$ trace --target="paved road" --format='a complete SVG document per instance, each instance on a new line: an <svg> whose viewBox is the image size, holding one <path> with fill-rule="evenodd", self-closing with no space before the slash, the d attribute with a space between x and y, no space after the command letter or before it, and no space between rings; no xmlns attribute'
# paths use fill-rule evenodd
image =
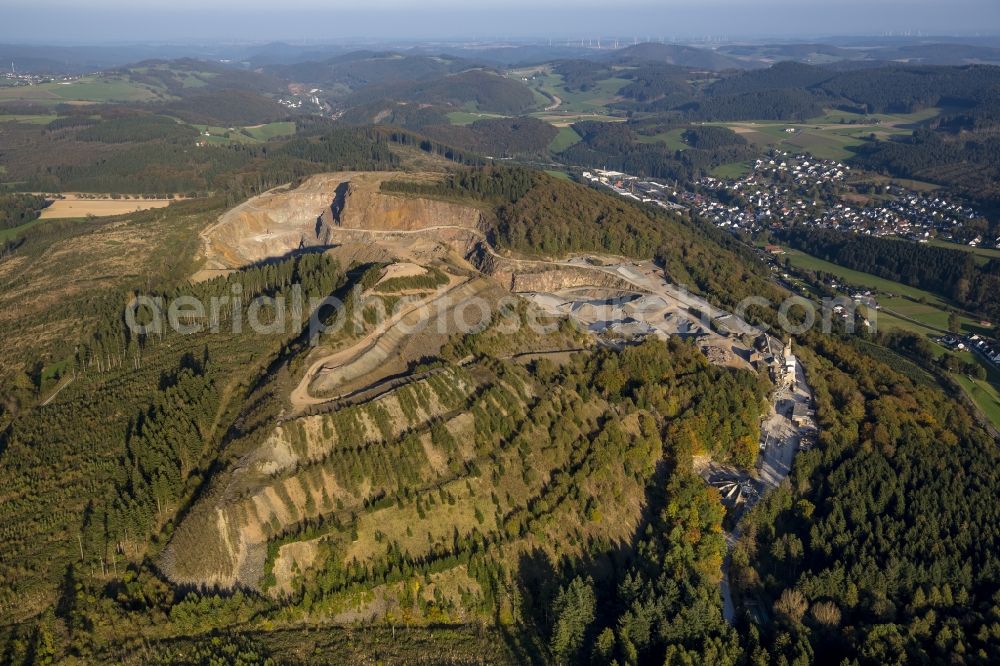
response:
<svg viewBox="0 0 1000 666"><path fill-rule="evenodd" d="M790 472L801 436L800 429L789 419L793 403L809 406L813 396L806 382L804 370L801 363L796 364L796 385L794 390L784 389L775 391L769 416L765 420L761 429L762 440L768 442L759 459L758 474L762 494L773 488L777 488ZM735 620L735 611L728 579L731 562L731 551L740 537L741 529L738 524L732 532L726 534L727 551L722 567L722 579L719 584L723 600L723 614L726 621L732 624Z"/></svg>
<svg viewBox="0 0 1000 666"><path fill-rule="evenodd" d="M771 489L776 487L789 475L800 438L800 430L789 418L793 404L803 404L808 408L811 401L811 392L808 387L801 363L796 368L796 386L794 391L782 390L776 392L771 414L762 427L762 437L767 438L768 444L761 457L758 471L760 480Z"/></svg>

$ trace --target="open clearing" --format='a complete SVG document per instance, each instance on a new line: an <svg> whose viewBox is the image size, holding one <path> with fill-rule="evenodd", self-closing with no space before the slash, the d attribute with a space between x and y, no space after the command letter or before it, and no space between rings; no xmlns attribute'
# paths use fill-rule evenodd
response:
<svg viewBox="0 0 1000 666"><path fill-rule="evenodd" d="M956 250L974 254L977 258L977 262L982 263L986 263L993 259L1000 259L1000 248L971 247L967 245L940 240L932 240L928 243L933 246L951 250Z"/></svg>
<svg viewBox="0 0 1000 666"><path fill-rule="evenodd" d="M856 148L868 140L873 133L880 141L895 135L908 135L920 124L937 116L943 111L939 108L930 108L909 114L883 114L863 115L837 111L832 111L823 116L802 122L766 121L750 121L707 123L728 127L752 143L764 147L773 147L796 152L807 152L822 159L843 160L855 154Z"/></svg>
<svg viewBox="0 0 1000 666"><path fill-rule="evenodd" d="M685 150L692 147L683 140L683 136L687 129L686 127L679 127L668 131L650 135L637 135L636 140L641 143L655 143L660 142L665 144L670 150Z"/></svg>
<svg viewBox="0 0 1000 666"><path fill-rule="evenodd" d="M6 123L11 122L29 124L45 125L57 119L58 115L39 115L17 114L0 114L0 123Z"/></svg>
<svg viewBox="0 0 1000 666"><path fill-rule="evenodd" d="M294 122L290 121L276 122L245 127L244 130L254 138L260 141L266 141L272 138L283 136L289 136L295 134L296 126Z"/></svg>
<svg viewBox="0 0 1000 666"><path fill-rule="evenodd" d="M916 332L930 332L938 334L947 328L948 311L959 307L930 292L863 272L846 268L791 248L786 248L786 255L794 267L835 275L852 286L869 288L878 292L878 302L890 315L894 313L906 318L915 320L917 324L893 317L887 317L885 311L880 312L879 326L897 319L907 324L899 327ZM981 332L977 319L960 314L961 325L967 333ZM914 326L924 326L924 331L915 330Z"/></svg>
<svg viewBox="0 0 1000 666"><path fill-rule="evenodd" d="M119 199L85 199L69 198L58 199L42 211L40 219L77 218L81 217L94 216L98 217L120 215L149 209L166 207L172 200L162 199L123 200Z"/></svg>
<svg viewBox="0 0 1000 666"><path fill-rule="evenodd" d="M560 126L558 133L549 145L549 151L553 153L559 153L569 148L582 140L582 138L571 126Z"/></svg>
<svg viewBox="0 0 1000 666"><path fill-rule="evenodd" d="M1000 391L997 390L997 386L986 381L974 379L964 375L954 375L955 379L960 383L963 388L994 426L1000 428Z"/></svg>
<svg viewBox="0 0 1000 666"><path fill-rule="evenodd" d="M129 102L161 100L170 98L166 94L150 86L134 82L126 77L86 76L71 82L53 82L27 86L0 87L0 100L29 100L34 102L55 104L75 101L93 103L115 101Z"/></svg>
<svg viewBox="0 0 1000 666"><path fill-rule="evenodd" d="M898 295L904 295L916 299L926 299L928 303L939 305L943 307L947 305L940 298L926 291L867 273L843 267L828 261L789 247L783 246L786 251L785 255L795 267L834 275L856 286L862 286L875 289L880 292Z"/></svg>
<svg viewBox="0 0 1000 666"><path fill-rule="evenodd" d="M533 116L558 128L564 128L581 121L618 122L625 122L627 118L612 116L602 113L572 113L562 114L550 112L543 113L533 114Z"/></svg>
<svg viewBox="0 0 1000 666"><path fill-rule="evenodd" d="M482 112L460 111L456 111L447 113L446 115L452 125L469 125L479 120L501 118L508 117L502 114Z"/></svg>
<svg viewBox="0 0 1000 666"><path fill-rule="evenodd" d="M296 131L295 123L290 121L283 121L250 126L229 128L227 127L198 124L191 125L200 133L199 140L213 145L254 144L264 142L276 137L293 136Z"/></svg>
<svg viewBox="0 0 1000 666"><path fill-rule="evenodd" d="M720 165L712 169L711 173L714 177L724 179L736 179L741 178L751 171L751 167L749 162L735 162Z"/></svg>

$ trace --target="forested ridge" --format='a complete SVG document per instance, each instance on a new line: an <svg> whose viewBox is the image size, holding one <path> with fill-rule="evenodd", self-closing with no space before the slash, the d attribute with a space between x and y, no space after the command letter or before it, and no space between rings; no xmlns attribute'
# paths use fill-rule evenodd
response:
<svg viewBox="0 0 1000 666"><path fill-rule="evenodd" d="M396 80L361 88L350 96L345 102L347 106L365 105L375 102L398 102L414 105L431 105L448 107L455 109L472 106L476 110L507 114L521 114L535 105L535 98L532 92L519 81L510 79L485 69L470 69L465 71L425 80Z"/></svg>
<svg viewBox="0 0 1000 666"><path fill-rule="evenodd" d="M701 127L688 128L683 124L668 124L665 129L682 128L693 143L686 150L673 150L661 142L645 142L640 140L640 132L648 133L659 127L659 123L651 125L640 121L633 123L608 123L593 121L582 121L572 126L583 139L579 142L557 155L570 164L593 168L608 168L639 176L680 181L693 180L706 174L713 168L722 164L750 159L758 153L746 141L727 128Z"/></svg>
<svg viewBox="0 0 1000 666"><path fill-rule="evenodd" d="M487 403L471 405L477 415L475 445L508 466L528 455L558 462L550 483L532 503L497 514L497 533L484 528L417 559L390 544L384 557L340 567L334 557L291 598L278 603L253 595L218 596L170 589L143 562L142 553L156 553L173 530L171 517L202 484L216 454L205 448L220 440L235 417L234 399L261 384L253 378L288 340L227 335L130 337L110 309L108 318L74 359L75 383L55 406L20 416L5 433L1 472L10 480L4 513L10 558L2 560L3 614L22 620L59 590L54 610L2 633L0 651L6 663L36 663L47 657L92 658L111 649L142 650L135 632L178 637L259 617L290 620L336 608L344 596L466 567L480 587L462 597L464 612L509 614L523 636L508 657L511 661L532 655L560 660L617 655L630 664L659 659L668 654L738 654L736 634L721 620L715 589L723 543L717 524L722 511L716 498L685 466L693 452L710 451L721 458L753 456L763 387L751 373L712 368L691 344L653 341L627 351L584 355L562 370L540 365L531 375L514 366L497 366L503 381L483 397L503 406L506 417L482 411ZM226 294L238 282L246 295L276 294L300 279L322 293L344 283L336 267L315 254L251 270L164 296ZM633 554L596 535L617 525L599 517L617 511L608 499L626 487L649 491L653 511ZM455 503L451 492L411 494L401 488L370 508L415 502L419 513ZM336 454L328 464L377 481L387 468L363 461L381 450ZM540 550L525 550L518 566L511 566L511 557L529 545L568 537L582 556L560 561ZM431 603L403 595L413 619L447 617L459 609L443 597ZM255 437L252 423L266 424L274 410L255 398L236 423L237 436ZM409 436L402 437L393 475L409 480L421 447ZM335 517L302 527L322 534L347 534L358 528ZM229 648L237 653L269 654L268 644L252 639ZM431 439L450 452L457 446L446 429L432 424ZM57 528L78 537L50 545L33 537ZM567 520L586 526L581 534L567 535L559 525ZM454 390L437 383L442 399L455 400ZM348 412L336 418L337 429L347 428L352 416ZM620 422L635 424L642 436L627 435ZM542 395L525 412L520 404L530 395ZM476 467L455 463L453 468L477 475ZM225 641L204 649L216 654ZM600 418L595 408L617 417ZM537 481L525 471L529 488ZM266 341L267 349L246 344ZM129 636L115 627L130 626Z"/></svg>
<svg viewBox="0 0 1000 666"><path fill-rule="evenodd" d="M392 170L402 164L392 146L406 146L463 163L478 163L482 158L406 130L382 127L348 127L323 120L301 120L296 137L262 144L242 144L196 147L193 140L197 135L190 128L158 115L116 115L98 120L90 119L84 124L60 122L44 151L39 155L31 142L24 145L24 160L11 165L10 174L24 179L24 188L36 191L73 191L156 195L176 192L194 196L223 194L233 203L280 184L297 181L316 172L341 170ZM58 149L58 157L47 152ZM53 163L41 163L50 156Z"/></svg>
<svg viewBox="0 0 1000 666"><path fill-rule="evenodd" d="M910 136L895 140L864 144L852 162L867 169L952 186L970 198L994 207L1000 199L1000 189L996 186L1000 175L1000 139L995 136L996 122L977 114L977 120L964 120L959 117L953 126L945 119L939 130L919 129ZM961 128L967 123L971 123L975 131L966 132ZM1000 105L994 104L992 114L1000 110Z"/></svg>
<svg viewBox="0 0 1000 666"><path fill-rule="evenodd" d="M621 107L648 112L670 112L695 119L714 120L769 119L782 120L803 119L822 115L822 108L830 106L852 108L864 113L907 113L938 105L973 107L988 102L1000 80L996 67L971 65L966 67L940 67L899 64L845 71L793 62L779 62L769 68L744 72L724 77L700 90L686 85L687 81L676 70L642 68L630 74L637 82L622 89L622 94L632 99Z"/></svg>
<svg viewBox="0 0 1000 666"><path fill-rule="evenodd" d="M269 336L244 336L232 331L233 308L221 310L223 334L182 335L166 330L137 338L125 324L118 300L106 300L97 327L77 347L63 372L74 379L64 400L17 415L0 436L0 471L7 489L1 528L6 536L6 555L0 563L0 577L5 583L0 596L0 613L17 619L32 614L51 592L45 589L80 553L88 573L104 573L156 544L161 529L170 530L171 519L200 482L217 451L207 448L223 438L234 408L227 400L237 400L287 340ZM338 266L317 255L309 255L170 293L164 297L226 295L236 283L252 298L258 295L280 295L295 281L320 293L332 293L344 280ZM41 537L54 529L65 530L74 540L51 543Z"/></svg>
<svg viewBox="0 0 1000 666"><path fill-rule="evenodd" d="M421 133L448 144L468 147L468 149L494 158L505 158L517 156L547 156L548 147L558 132L556 128L546 122L527 116L525 117L486 119L477 120L467 126L443 125L425 125L420 128Z"/></svg>
<svg viewBox="0 0 1000 666"><path fill-rule="evenodd" d="M754 470L775 395L769 374L712 364L695 336L601 344L570 321L535 312L526 299L484 318L480 329L393 339L378 333L373 312L444 290L469 291L492 307L511 294L473 269L478 258L497 260L653 261L667 279L730 311L750 295L778 303L788 295L747 240L687 212L667 211L523 165L580 171L602 167L683 184L759 154L747 137L703 120L809 120L835 109L864 116L944 108L887 140L870 136L851 164L948 185L979 201L996 200L1000 67L865 63L821 67L791 62L739 73L727 52L646 44L593 60L562 60L507 72L451 56L361 52L250 71L210 64L147 62L117 73L172 96L150 104L4 105L44 121L3 123L4 180L26 190L192 195L167 207L112 219L44 220L0 245L0 395L0 663L21 666L52 663L251 664L316 663L853 665L995 663L1000 650L1000 449L952 376L984 377L985 368L912 333L802 334L793 343L814 395L817 442L796 455L790 476L737 521L701 474L708 463ZM194 284L203 230L250 196L332 171L375 171L383 192L475 207L476 240L427 249L454 236L396 234L379 247L303 249ZM1000 260L901 240L794 227L775 237L823 260L933 292L963 314L1000 320ZM294 289L344 300L348 326L313 349L305 311L278 335L249 335L235 329L256 297L291 300ZM129 328L122 307L134 297L211 300L241 294L221 307L219 330L187 334ZM305 371L340 372L340 352L378 349L401 355L326 402L296 405L294 387L320 391ZM178 119L201 125L294 120L295 136L214 145ZM574 120L585 93L607 95L598 110L624 122L577 121L570 131L538 110L558 77L568 93L557 113ZM0 231L35 221L46 202L37 194L1 193ZM325 116L302 115L276 103L293 79L321 87ZM736 621L726 622L719 587L724 570L735 600ZM414 252L418 265L384 273L395 252ZM816 186L826 199L852 191L852 183ZM554 325L548 334L526 330L531 315ZM880 199L881 178L857 190ZM357 307L352 294L377 300Z"/></svg>

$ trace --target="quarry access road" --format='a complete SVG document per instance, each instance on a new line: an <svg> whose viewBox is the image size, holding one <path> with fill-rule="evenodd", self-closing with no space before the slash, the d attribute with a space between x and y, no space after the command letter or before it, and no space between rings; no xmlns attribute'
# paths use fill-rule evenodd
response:
<svg viewBox="0 0 1000 666"><path fill-rule="evenodd" d="M309 386L318 374L324 371L334 369L355 360L373 347L383 335L409 315L423 308L431 306L442 299L446 298L453 292L470 281L450 275L450 282L425 298L413 301L411 306L396 313L376 326L373 330L352 345L317 360L309 368L299 383L288 396L292 406L297 412L308 406L326 403L336 399L328 397L318 398L309 394Z"/></svg>
<svg viewBox="0 0 1000 666"><path fill-rule="evenodd" d="M432 225L421 229L397 230L338 228L337 232L352 232L372 236L398 237L408 235L420 235L448 230L468 233L479 240L484 251L493 258L523 266L581 269L604 273L629 284L638 292L661 295L687 308L696 308L713 318L732 317L741 327L752 328L746 322L710 304L698 296L689 293L659 276L655 277L645 274L636 262L620 257L613 257L618 263L608 266L590 264L584 256L565 260L533 259L510 257L498 254L489 242L485 233L475 228L456 225ZM312 396L308 389L320 373L333 370L356 360L373 348L383 336L410 314L442 299L467 281L455 282L460 279L452 275L452 281L445 287L424 299L414 302L413 306L380 323L375 329L349 347L319 359L312 364L288 398L295 411L300 412L307 407L332 402L337 398Z"/></svg>

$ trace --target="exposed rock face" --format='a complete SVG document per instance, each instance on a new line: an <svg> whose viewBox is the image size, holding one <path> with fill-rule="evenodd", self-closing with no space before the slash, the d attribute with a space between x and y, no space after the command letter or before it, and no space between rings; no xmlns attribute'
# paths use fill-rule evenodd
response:
<svg viewBox="0 0 1000 666"><path fill-rule="evenodd" d="M465 205L423 198L385 194L365 183L349 182L344 193L335 202L332 209L334 224L345 229L377 229L385 231L412 231L442 227L457 227L474 229L479 227L482 215L476 208Z"/></svg>
<svg viewBox="0 0 1000 666"><path fill-rule="evenodd" d="M579 287L591 287L627 291L635 291L635 286L622 279L600 270L570 266L558 267L546 266L538 262L503 257L491 252L484 244L480 243L470 253L468 258L480 271L496 280L511 292L553 292L568 288Z"/></svg>
<svg viewBox="0 0 1000 666"><path fill-rule="evenodd" d="M511 290L515 292L554 292L563 289L578 287L591 287L625 291L634 291L635 287L629 283L612 275L599 271L580 268L560 268L560 269L531 272L520 272L512 274L512 285Z"/></svg>
<svg viewBox="0 0 1000 666"><path fill-rule="evenodd" d="M216 223L202 232L202 253L205 259L204 267L194 277L195 281L205 279L269 258L279 257L303 248L329 245L329 220L335 187L352 174L331 174L312 177L295 190L276 189L253 198L223 214Z"/></svg>
<svg viewBox="0 0 1000 666"><path fill-rule="evenodd" d="M475 207L454 203L409 196L381 193L380 188L382 182L405 174L343 172L313 176L293 190L278 188L253 198L223 214L216 223L201 233L205 263L193 279L200 281L267 259L280 257L309 248L337 246L345 240L359 240L349 233L363 230L406 233L424 230L440 232L443 240L461 240L455 247L466 245L470 233L476 233L483 225L483 214Z"/></svg>

